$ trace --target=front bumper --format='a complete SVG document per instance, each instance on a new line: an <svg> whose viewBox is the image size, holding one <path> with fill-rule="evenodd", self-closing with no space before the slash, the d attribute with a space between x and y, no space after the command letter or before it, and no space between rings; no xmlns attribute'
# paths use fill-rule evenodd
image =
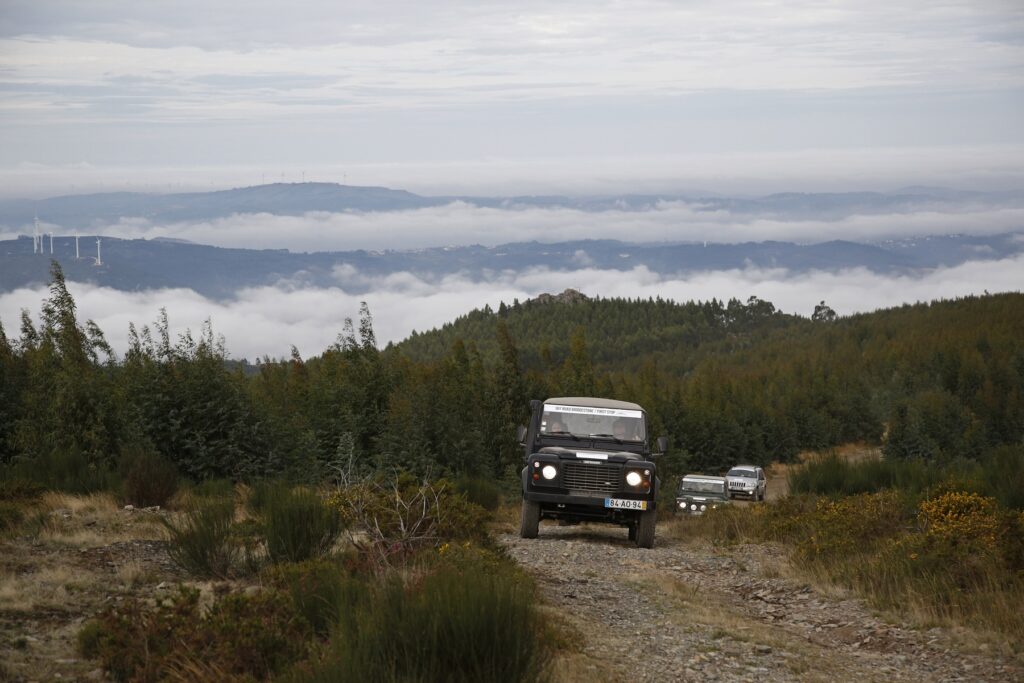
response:
<svg viewBox="0 0 1024 683"><path fill-rule="evenodd" d="M730 504L725 500L712 500L696 501L689 499L677 498L674 507L674 513L679 514L700 515L708 510ZM705 506L703 510L701 506Z"/></svg>
<svg viewBox="0 0 1024 683"><path fill-rule="evenodd" d="M646 511L656 510L657 503L648 497L620 492L612 494L584 495L560 492L540 492L533 490L526 490L523 495L525 500L540 504L542 518L557 518L620 522L633 522L644 510L623 509L607 507L606 500L612 498L621 500L640 501L646 505Z"/></svg>

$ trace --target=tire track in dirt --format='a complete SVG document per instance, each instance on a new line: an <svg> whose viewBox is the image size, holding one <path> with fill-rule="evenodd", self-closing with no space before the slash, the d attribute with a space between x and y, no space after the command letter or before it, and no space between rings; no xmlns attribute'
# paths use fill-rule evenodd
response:
<svg viewBox="0 0 1024 683"><path fill-rule="evenodd" d="M967 651L947 629L920 630L886 623L856 598L831 596L784 574L786 562L782 549L763 544L716 548L706 544L683 543L661 533L653 550L640 550L627 540L625 530L597 525L564 526L542 525L538 539L525 540L509 533L498 538L516 560L536 577L545 605L568 621L580 642L580 653L561 662L556 680L687 681L997 681L1024 680L1024 665L993 652Z"/></svg>

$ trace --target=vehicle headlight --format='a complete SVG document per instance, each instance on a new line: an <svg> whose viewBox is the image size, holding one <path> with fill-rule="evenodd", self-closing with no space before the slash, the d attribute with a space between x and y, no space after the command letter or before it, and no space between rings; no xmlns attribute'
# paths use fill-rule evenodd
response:
<svg viewBox="0 0 1024 683"><path fill-rule="evenodd" d="M685 509L686 508L686 504L685 502L682 502L678 504L681 509Z"/></svg>
<svg viewBox="0 0 1024 683"><path fill-rule="evenodd" d="M700 507L701 511L705 511L707 508L707 506L703 504Z"/></svg>
<svg viewBox="0 0 1024 683"><path fill-rule="evenodd" d="M631 471L626 474L626 483L630 486L636 486L640 485L642 481L642 477L640 473L636 471Z"/></svg>
<svg viewBox="0 0 1024 683"><path fill-rule="evenodd" d="M545 479L548 480L554 479L557 475L557 469L552 465L545 465L542 469L542 474Z"/></svg>
<svg viewBox="0 0 1024 683"><path fill-rule="evenodd" d="M695 511L697 508L696 504L691 504L690 507L691 510Z"/></svg>

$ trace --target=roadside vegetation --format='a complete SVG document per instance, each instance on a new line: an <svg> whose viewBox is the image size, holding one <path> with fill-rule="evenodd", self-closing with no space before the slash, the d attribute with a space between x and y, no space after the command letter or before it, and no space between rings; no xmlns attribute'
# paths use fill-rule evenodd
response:
<svg viewBox="0 0 1024 683"><path fill-rule="evenodd" d="M331 490L330 494L277 481L239 489L233 496L189 494L181 499L181 509L162 520L169 533L169 554L188 578L167 596L155 601L132 595L99 612L78 632L78 653L97 662L115 681L209 680L380 681L546 681L553 649L552 627L540 616L532 581L491 540L482 526L488 515L445 481L423 482L406 476L390 480L365 480ZM197 587L210 577L219 580L212 594L203 594Z"/></svg>
<svg viewBox="0 0 1024 683"><path fill-rule="evenodd" d="M869 459L851 462L831 453L811 460L790 472L790 496L765 505L725 507L671 529L677 537L727 543L771 541L783 544L797 569L815 580L845 586L866 597L874 606L927 626L936 624L962 626L995 633L1018 652L1024 637L1024 616L1019 608L1024 600L1024 506L1019 494L1024 464L1024 446L1000 448L983 461L924 462L919 460Z"/></svg>

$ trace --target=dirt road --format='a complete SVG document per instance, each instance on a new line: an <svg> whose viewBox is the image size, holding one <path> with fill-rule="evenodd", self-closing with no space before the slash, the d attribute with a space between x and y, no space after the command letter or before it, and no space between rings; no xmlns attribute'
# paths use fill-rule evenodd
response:
<svg viewBox="0 0 1024 683"><path fill-rule="evenodd" d="M543 524L538 539L525 541L510 533L499 536L514 558L536 576L548 609L563 615L576 633L580 652L561 661L557 681L1024 681L1022 662L995 652L995 646L942 629L919 630L884 622L858 599L815 588L794 578L780 548L760 545L742 545L717 549L705 544L672 540L672 526L688 522L684 519L661 524L655 549L642 551L626 540L626 530L598 525L565 527Z"/></svg>

